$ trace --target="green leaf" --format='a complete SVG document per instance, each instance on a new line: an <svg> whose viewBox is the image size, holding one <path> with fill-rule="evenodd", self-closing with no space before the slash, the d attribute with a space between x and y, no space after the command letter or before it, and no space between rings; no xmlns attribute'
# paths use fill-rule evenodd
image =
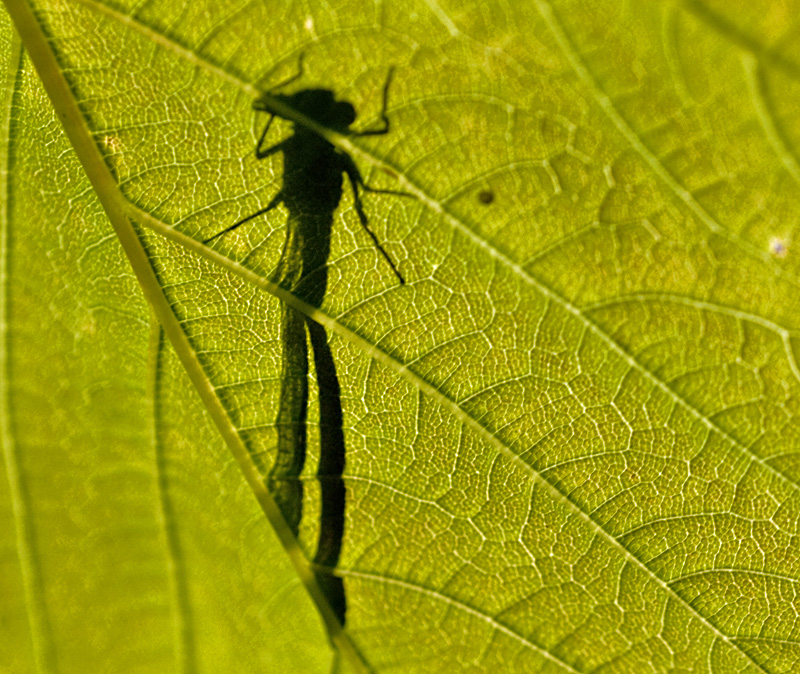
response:
<svg viewBox="0 0 800 674"><path fill-rule="evenodd" d="M9 55L4 104L3 155L10 199L3 199L4 318L2 443L5 472L0 489L0 672L66 672L329 671L331 656L321 622L293 568L167 343L147 308L129 264L28 60L3 13L3 43Z"/></svg>
<svg viewBox="0 0 800 674"><path fill-rule="evenodd" d="M672 672L792 672L800 658L796 632L798 469L797 265L793 242L800 199L797 8L790 3L447 2L186 4L25 3L6 0L10 12L75 152L71 152L12 38L4 99L6 189L4 264L2 429L7 481L0 492L2 591L0 666L16 671L306 671L340 665L357 671ZM287 213L283 206L204 247L200 242L269 203L283 183L281 156L257 162L252 153L265 119L253 117L252 100L293 73L302 53L305 73L290 89L326 87L358 110L355 130L375 124L387 70L397 67L389 98L390 134L365 139L314 129L355 160L370 185L413 192L415 200L372 194L363 197L372 228L409 283L400 286L360 225L347 190L335 217L327 294L321 307L311 307L270 281L283 245ZM346 525L339 567L347 598L346 623L338 624L310 566L319 536L318 417L311 406L302 519L295 541L264 483L274 459L281 370L281 302L325 326L341 384L346 450ZM331 655L310 597L338 654ZM277 121L275 143L292 124Z"/></svg>

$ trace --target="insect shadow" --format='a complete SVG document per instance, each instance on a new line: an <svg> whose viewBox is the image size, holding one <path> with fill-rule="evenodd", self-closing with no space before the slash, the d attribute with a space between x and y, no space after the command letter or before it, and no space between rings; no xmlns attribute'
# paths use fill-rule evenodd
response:
<svg viewBox="0 0 800 674"><path fill-rule="evenodd" d="M311 306L321 306L327 287L332 223L343 192L343 176L347 176L352 187L354 204L361 224L402 285L405 279L369 227L360 192L414 196L405 192L372 188L366 184L352 158L309 127L293 120L293 134L273 146L263 147L274 117L288 119L277 107L289 108L322 127L350 137L383 135L390 131L386 110L393 69L389 70L382 94L381 124L377 128L357 131L350 128L357 116L350 102L337 100L332 89L304 89L291 94L273 93L303 76L301 55L297 73L252 103L254 109L271 114L255 148L259 161L279 152L283 154L283 181L280 190L266 206L204 241L208 243L283 203L288 213L285 244L272 280ZM266 482L292 533L297 536L302 515L303 495L303 471L307 446L308 376L309 372L307 336L312 348L319 394L320 454L317 476L320 484L321 510L317 549L313 562L316 580L341 624L345 623L346 601L343 580L334 573L339 560L344 531L346 491L342 477L345 464L345 449L340 385L324 327L288 305L282 304L282 343L281 388L276 422L277 456Z"/></svg>

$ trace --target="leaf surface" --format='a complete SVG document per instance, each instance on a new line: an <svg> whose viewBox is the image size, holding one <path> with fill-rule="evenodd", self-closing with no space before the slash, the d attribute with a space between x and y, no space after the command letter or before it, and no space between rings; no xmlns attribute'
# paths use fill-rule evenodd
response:
<svg viewBox="0 0 800 674"><path fill-rule="evenodd" d="M37 141L10 134L8 157L33 162L10 204L23 208L10 224L49 212L52 244L39 237L11 237L44 246L30 257L59 269L55 277L80 306L102 306L103 347L89 351L111 370L99 380L118 393L101 396L117 434L122 406L127 422L112 471L149 477L147 489L133 490L161 543L154 549L119 534L119 550L172 583L170 606L140 608L183 671L216 670L244 649L256 669L264 644L234 635L245 629L257 635L263 600L248 591L279 562L257 560L244 523L257 527L261 546L269 519L349 667L373 671L668 672L789 672L796 668L797 460L797 265L792 244L798 213L798 43L794 3L651 3L638 7L612 3L327 3L324 11L296 4L103 4L37 3L34 24L48 40L37 45L20 29L87 174L180 361L262 507L261 516L226 453L208 453L211 431L126 271L105 265L120 252L84 179L58 164L57 127L30 123L7 91L9 118L45 135ZM360 226L347 191L336 215L327 294L321 308L307 306L269 282L283 245L286 211L278 209L206 247L197 243L267 204L281 186L281 159L256 161L252 151L265 120L253 116L251 100L295 71L299 55L306 54L301 87L326 86L357 109L356 130L375 124L387 70L397 67L389 101L390 135L364 139L320 131L356 161L369 184L412 192L416 199L366 195L371 226L409 283L400 287ZM348 597L346 625L337 625L307 570L318 536L319 500L313 448L304 476L306 488L298 541L290 541L262 481L274 459L276 403L280 388L280 302L287 302L326 327L341 383L346 445L346 529L339 569ZM6 434L13 443L8 504L25 496L35 527L9 505L5 519L17 529L17 613L33 625L23 658L70 671L69 629L90 629L61 613L87 553L65 565L47 527L59 528L52 482L28 482L49 468L44 452L22 444L22 418L54 418L37 403L18 402L41 388L28 380L39 361L53 363L10 318ZM221 547L202 550L209 576L171 567L174 542L209 530ZM85 474L103 474L87 451L68 483L93 516L99 516ZM247 610L195 620L193 608L212 590ZM98 384L76 382L69 368L48 377L91 408ZM239 537L249 572L230 569L223 541ZM45 272L10 268L6 254L8 287L28 274L41 298ZM102 424L70 420L96 454L109 442L91 436ZM185 477L214 461L227 486ZM142 597L135 585L116 584L113 599L121 611L137 604L116 587ZM29 311L6 305L7 318L61 305L39 299ZM41 448L64 433L37 422ZM167 458L185 445L193 448L172 473ZM58 95L41 62L68 84ZM43 174L42 164L55 188L32 187ZM102 492L105 504L126 493L113 487ZM18 26L25 7L7 2ZM285 120L275 128L275 143L290 130ZM170 508L184 509L172 534ZM108 645L120 637L98 630Z"/></svg>

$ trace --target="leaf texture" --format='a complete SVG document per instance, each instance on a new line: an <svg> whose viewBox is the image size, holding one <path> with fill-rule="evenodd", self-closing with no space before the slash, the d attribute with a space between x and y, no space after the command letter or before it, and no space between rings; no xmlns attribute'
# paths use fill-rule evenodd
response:
<svg viewBox="0 0 800 674"><path fill-rule="evenodd" d="M102 308L103 355L106 414L129 429L117 443L120 472L148 476L147 488L134 491L162 543L154 550L120 535L118 548L174 585L171 606L140 608L157 633L177 614L191 640L164 636L164 648L183 671L214 670L234 639L235 614L196 624L192 610L205 592L227 593L258 615L264 600L247 590L272 567L256 564L244 538L247 574L226 564L224 539L250 522L273 523L346 665L361 671L666 672L791 672L797 669L798 464L797 265L793 242L800 202L797 3L670 3L484 2L327 3L324 10L297 3L96 3L36 2L33 15L52 52L43 55L65 78L85 134L112 180L98 192L107 214L115 203L135 230L151 279L141 283L201 398L189 393L164 338L149 318L129 272L106 266L119 252L86 181L56 158L69 155L50 115L43 135L25 145L23 129L40 132L8 91L6 107L20 132L10 133L7 156L33 162L26 175L53 183L9 200L21 213L50 213L49 233L61 239L30 257L56 268L31 274L40 297L28 312L58 326L58 302L41 300L40 279L54 273L63 288L80 287L77 305ZM378 188L410 190L416 199L366 194L370 225L408 282L401 287L362 228L347 192L335 216L326 296L316 308L271 283L284 241L287 212L282 206L205 247L197 243L271 202L283 182L280 159L256 161L252 152L265 119L253 117L252 100L293 72L302 53L306 71L293 88L326 87L357 110L356 130L376 122L385 73L394 65L387 136L356 138L316 128ZM310 405L302 510L296 543L287 539L268 495L257 490L275 461L282 352L280 319L282 301L325 327L340 382L346 452L346 522L338 568L348 598L345 627L334 620L309 571L320 533L319 419ZM25 484L49 466L19 429L34 363L68 361L39 351L22 359L24 331L9 339L6 414L20 488L37 523L16 547L17 560L30 556L39 571L19 583L18 605L41 607L23 661L70 662L60 609L76 579L49 570L65 550L44 544L55 500ZM184 512L175 541L214 529L220 550L208 590L201 577L166 563L176 558L164 506L175 489ZM164 461L184 446L226 477L215 497ZM199 435L200 403L218 426L263 509L260 515L228 456ZM81 383L64 365L64 394L87 396L101 384ZM106 444L79 415L69 422L96 453ZM79 502L92 488L59 472ZM274 143L305 121L275 122ZM6 251L8 285L23 277ZM37 422L43 448L59 431ZM89 452L75 473L98 475ZM262 641L245 646L253 663L261 662ZM21 531L19 509L8 508L7 525ZM198 625L228 625L209 641ZM6 306L6 321L24 311L16 299ZM69 570L86 565L87 553L75 552ZM119 610L137 603L113 589ZM119 637L100 629L103 652ZM31 403L31 419L55 414ZM106 513L93 501L86 513Z"/></svg>

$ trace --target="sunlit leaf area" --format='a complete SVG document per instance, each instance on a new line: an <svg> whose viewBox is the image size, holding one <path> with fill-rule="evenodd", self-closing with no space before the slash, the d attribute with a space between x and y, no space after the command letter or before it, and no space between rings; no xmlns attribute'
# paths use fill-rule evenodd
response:
<svg viewBox="0 0 800 674"><path fill-rule="evenodd" d="M681 0L627 3L612 0L176 1L5 0L0 26L4 78L0 108L0 444L0 671L4 674L169 674L295 672L610 674L786 674L800 672L800 250L800 3L794 0Z"/></svg>

